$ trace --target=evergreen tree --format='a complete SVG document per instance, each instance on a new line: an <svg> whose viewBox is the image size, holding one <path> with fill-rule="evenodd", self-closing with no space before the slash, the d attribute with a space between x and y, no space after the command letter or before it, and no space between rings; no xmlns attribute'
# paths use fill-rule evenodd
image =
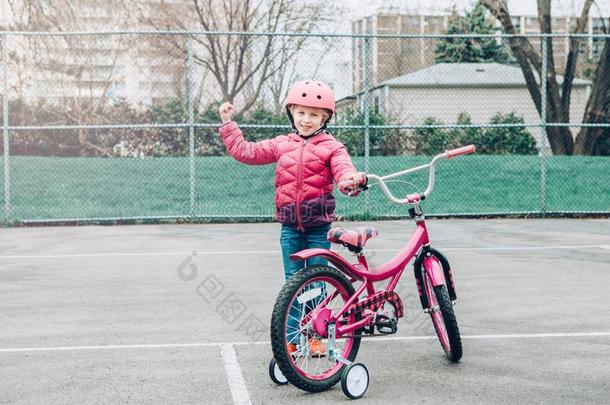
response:
<svg viewBox="0 0 610 405"><path fill-rule="evenodd" d="M487 63L491 62L506 63L509 58L502 43L497 43L495 38L487 37L479 38L457 37L446 37L438 39L435 52L436 57L435 59L436 63ZM467 13L464 17L460 17L454 9L453 13L449 20L447 34L493 34L495 30L492 24L486 21L485 17L486 11L483 5L477 3L474 9Z"/></svg>

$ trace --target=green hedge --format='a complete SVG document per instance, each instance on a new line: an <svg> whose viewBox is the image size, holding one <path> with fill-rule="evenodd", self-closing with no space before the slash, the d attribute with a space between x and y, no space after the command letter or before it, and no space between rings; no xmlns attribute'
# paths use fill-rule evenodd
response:
<svg viewBox="0 0 610 405"><path fill-rule="evenodd" d="M458 127L449 129L441 128L419 128L415 130L412 138L414 154L432 155L467 144L474 144L479 154L496 154L504 155L508 154L529 155L537 154L536 142L533 136L523 126L525 120L513 113L505 114L498 113L490 119L490 124L515 125L510 127L492 127L474 128L470 127L462 128ZM472 125L471 118L463 112L458 118L457 125ZM423 125L442 125L445 123L429 116L424 120Z"/></svg>

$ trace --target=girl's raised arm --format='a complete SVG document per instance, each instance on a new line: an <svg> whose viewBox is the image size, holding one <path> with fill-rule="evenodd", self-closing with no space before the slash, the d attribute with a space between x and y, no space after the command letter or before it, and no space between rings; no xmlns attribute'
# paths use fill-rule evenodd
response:
<svg viewBox="0 0 610 405"><path fill-rule="evenodd" d="M244 139L243 134L237 123L230 121L220 127L219 131L225 145L230 155L240 162L252 165L261 165L276 162L278 158L278 152L276 144L276 139L269 139L256 142L249 142Z"/></svg>

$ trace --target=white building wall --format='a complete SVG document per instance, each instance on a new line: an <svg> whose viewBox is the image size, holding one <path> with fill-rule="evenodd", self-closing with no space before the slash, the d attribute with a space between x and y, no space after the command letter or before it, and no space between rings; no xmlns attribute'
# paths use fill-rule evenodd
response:
<svg viewBox="0 0 610 405"><path fill-rule="evenodd" d="M508 114L512 112L523 118L526 124L537 124L541 121L538 113L526 87L504 88L500 87L494 88L485 87L477 88L453 88L390 88L387 103L389 109L387 113L393 121L405 124L421 124L426 117L433 117L447 124L455 123L460 113L464 112L469 114L474 124L487 124L496 113ZM574 86L572 94L572 101L570 111L572 121L579 122L583 115L587 99L587 86ZM540 131L536 128L527 129L538 139ZM375 91L375 95L381 95L382 89Z"/></svg>

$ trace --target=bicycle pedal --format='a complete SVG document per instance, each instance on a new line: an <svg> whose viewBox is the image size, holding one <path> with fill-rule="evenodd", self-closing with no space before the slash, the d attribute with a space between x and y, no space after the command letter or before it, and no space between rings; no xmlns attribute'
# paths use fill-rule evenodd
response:
<svg viewBox="0 0 610 405"><path fill-rule="evenodd" d="M383 315L377 315L375 321L375 325L378 331L383 334L392 334L397 332L397 320L389 318Z"/></svg>
<svg viewBox="0 0 610 405"><path fill-rule="evenodd" d="M374 334L374 327L372 324L364 327L363 326L363 331L365 334L372 335Z"/></svg>

